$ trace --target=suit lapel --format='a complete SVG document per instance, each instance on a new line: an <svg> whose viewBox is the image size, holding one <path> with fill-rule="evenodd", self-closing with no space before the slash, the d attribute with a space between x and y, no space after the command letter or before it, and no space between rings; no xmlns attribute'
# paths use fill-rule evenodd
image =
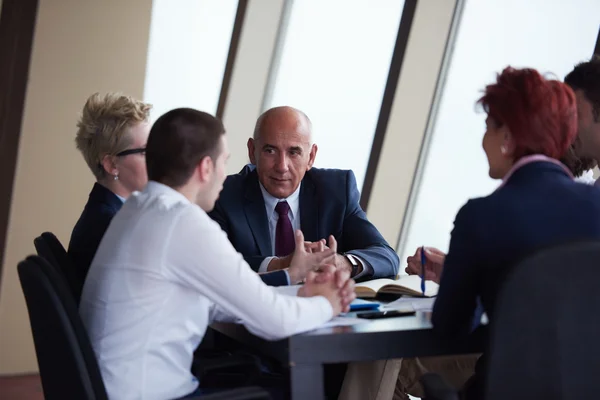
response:
<svg viewBox="0 0 600 400"><path fill-rule="evenodd" d="M309 176L309 172L307 172L301 186L299 203L300 209L300 226L306 241L316 241L322 239L319 235L318 226L319 219L317 195L315 186Z"/></svg>
<svg viewBox="0 0 600 400"><path fill-rule="evenodd" d="M251 231L260 251L261 257L273 256L268 224L268 219L266 213L264 201L259 185L256 171L251 171L246 179L246 185L244 211Z"/></svg>

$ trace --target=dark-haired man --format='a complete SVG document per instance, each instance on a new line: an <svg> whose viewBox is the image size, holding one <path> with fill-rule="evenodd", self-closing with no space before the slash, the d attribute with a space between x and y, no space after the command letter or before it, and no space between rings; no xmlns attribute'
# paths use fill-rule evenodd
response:
<svg viewBox="0 0 600 400"><path fill-rule="evenodd" d="M189 373L194 351L202 339L211 319L237 319L258 336L276 339L314 328L346 309L354 297L354 285L347 272L335 272L331 266L336 248L335 239L330 242L330 248L317 253L298 251L290 265L306 264L319 265L327 276L309 274L307 281L296 297L282 295L263 283L231 245L218 225L205 214L212 209L222 187L228 153L224 127L219 120L206 113L190 109L176 109L160 117L152 127L147 143L146 159L149 182L144 191L132 195L113 219L101 242L92 264L83 290L80 313L95 352L109 398L130 399L175 399L197 393L198 381ZM296 232L295 241L302 248L302 232Z"/></svg>
<svg viewBox="0 0 600 400"><path fill-rule="evenodd" d="M578 117L578 140L575 144L575 152L579 158L586 159L600 160L600 56L594 56L591 60L577 64L573 70L566 76L564 81L574 90L576 96ZM596 185L600 184L597 180Z"/></svg>
<svg viewBox="0 0 600 400"><path fill-rule="evenodd" d="M580 145L580 141L578 137L575 142L570 147L565 155L560 160L572 173L576 181L588 184L594 184L594 181L592 169L598 164L593 158L584 156L584 157L579 156L577 150Z"/></svg>

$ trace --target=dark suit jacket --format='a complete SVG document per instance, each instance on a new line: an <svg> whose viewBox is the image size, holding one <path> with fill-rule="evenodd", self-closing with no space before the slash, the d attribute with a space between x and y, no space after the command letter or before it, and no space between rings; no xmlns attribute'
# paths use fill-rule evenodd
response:
<svg viewBox="0 0 600 400"><path fill-rule="evenodd" d="M449 250L445 261L438 295L434 307L432 318L434 329L446 335L466 334L482 316L476 304L480 301L489 319L493 322L495 305L498 292L509 269L520 260L542 248L573 241L600 239L600 188L574 182L561 167L548 162L535 162L526 165L515 171L503 187L486 197L468 201L457 214L452 232ZM485 362L482 357L477 369L474 390L482 396Z"/></svg>
<svg viewBox="0 0 600 400"><path fill-rule="evenodd" d="M396 276L400 264L398 256L377 230L367 219L359 204L359 194L353 172L346 170L322 169L312 168L306 173L301 185L299 202L300 210L300 226L307 241L316 241L333 234L338 242L338 252L354 254L359 257L367 264L365 268L368 272L362 276L361 280ZM211 215L228 235L229 239L238 252L243 254L250 266L257 271L264 258L273 255L265 206L259 183L258 176L254 166L248 165L238 174L229 176L226 180L219 199ZM286 284L283 276L284 281L276 280L280 284Z"/></svg>
<svg viewBox="0 0 600 400"><path fill-rule="evenodd" d="M87 203L78 221L73 229L69 245L68 252L76 267L81 273L82 282L83 282L102 238L112 219L122 206L122 202L112 191L95 182Z"/></svg>

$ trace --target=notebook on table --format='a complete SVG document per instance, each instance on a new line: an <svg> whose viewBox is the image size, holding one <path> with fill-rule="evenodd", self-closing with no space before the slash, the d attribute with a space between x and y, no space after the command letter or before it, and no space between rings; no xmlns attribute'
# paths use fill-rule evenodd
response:
<svg viewBox="0 0 600 400"><path fill-rule="evenodd" d="M382 278L355 284L355 292L358 298L374 298L379 294L408 295L410 296L423 297L421 290L421 278L417 275L410 275L406 276L400 276L397 280ZM425 297L433 297L437 295L439 285L432 281L425 281Z"/></svg>
<svg viewBox="0 0 600 400"><path fill-rule="evenodd" d="M350 311L352 312L356 311L371 310L376 310L380 307L380 303L372 301L364 300L357 298L350 304Z"/></svg>

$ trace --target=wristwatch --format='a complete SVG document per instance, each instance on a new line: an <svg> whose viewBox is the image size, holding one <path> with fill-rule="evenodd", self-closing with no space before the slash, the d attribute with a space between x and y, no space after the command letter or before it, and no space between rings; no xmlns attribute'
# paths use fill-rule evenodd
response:
<svg viewBox="0 0 600 400"><path fill-rule="evenodd" d="M359 265L359 261L351 254L344 254L344 256L348 259L352 266L351 273L351 277L353 277L357 275L358 273Z"/></svg>

